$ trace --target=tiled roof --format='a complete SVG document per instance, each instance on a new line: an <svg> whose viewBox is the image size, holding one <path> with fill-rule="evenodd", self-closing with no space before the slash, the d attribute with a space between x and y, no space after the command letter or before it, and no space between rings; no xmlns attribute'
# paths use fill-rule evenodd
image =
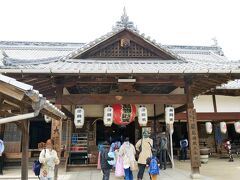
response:
<svg viewBox="0 0 240 180"><path fill-rule="evenodd" d="M222 62L216 63L206 62L208 63L194 62L187 62L180 60L153 60L149 59L143 60L132 59L118 60L105 60L87 59L82 59L78 60L72 59L67 59L69 60L51 62L44 64L25 64L13 66L3 67L0 70L1 73L8 72L12 72L35 73L67 73L71 74L86 73L144 73L240 73L240 62L236 62L226 63Z"/></svg>
<svg viewBox="0 0 240 180"><path fill-rule="evenodd" d="M0 72L12 72L55 73L229 73L231 72L240 73L240 61L230 61L225 57L221 48L216 45L214 46L192 46L170 45L162 45L140 33L124 12L120 22L117 22L112 31L101 37L93 41L86 44L80 43L64 43L32 42L10 42L4 41L0 42L0 50L5 51L0 56ZM159 60L145 59L144 61L140 59L109 59L105 61L93 59L72 59L78 56L106 40L126 29L144 40L148 43L173 57L174 60Z"/></svg>
<svg viewBox="0 0 240 180"><path fill-rule="evenodd" d="M0 41L0 50L4 51L10 58L18 60L19 59L25 60L42 59L64 56L65 56L76 49L82 46L84 44L82 43L71 43L51 42L33 42L5 41Z"/></svg>

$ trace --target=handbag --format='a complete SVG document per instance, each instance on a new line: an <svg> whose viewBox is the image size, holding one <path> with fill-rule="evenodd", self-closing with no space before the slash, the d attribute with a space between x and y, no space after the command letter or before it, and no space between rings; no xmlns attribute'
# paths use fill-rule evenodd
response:
<svg viewBox="0 0 240 180"><path fill-rule="evenodd" d="M124 173L123 160L121 156L119 156L116 163L115 174L116 177L121 177L125 175Z"/></svg>
<svg viewBox="0 0 240 180"><path fill-rule="evenodd" d="M132 161L130 163L130 170L133 171L138 171L138 164L136 160Z"/></svg>

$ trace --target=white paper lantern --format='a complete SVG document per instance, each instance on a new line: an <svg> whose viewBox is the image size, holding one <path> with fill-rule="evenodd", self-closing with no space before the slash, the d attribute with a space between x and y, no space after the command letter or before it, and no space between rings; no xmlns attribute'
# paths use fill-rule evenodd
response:
<svg viewBox="0 0 240 180"><path fill-rule="evenodd" d="M205 125L207 134L211 134L213 130L212 123L210 122L206 122Z"/></svg>
<svg viewBox="0 0 240 180"><path fill-rule="evenodd" d="M238 121L239 122L235 122L234 125L236 133L239 133L240 135L240 122Z"/></svg>
<svg viewBox="0 0 240 180"><path fill-rule="evenodd" d="M165 120L166 124L173 124L174 122L174 117L175 119L174 112L174 108L172 107L166 107L165 110Z"/></svg>
<svg viewBox="0 0 240 180"><path fill-rule="evenodd" d="M148 117L147 108L144 106L140 106L138 109L138 121L140 126L146 126L148 121Z"/></svg>
<svg viewBox="0 0 240 180"><path fill-rule="evenodd" d="M44 115L44 119L46 123L47 123L51 122L52 118L46 115Z"/></svg>
<svg viewBox="0 0 240 180"><path fill-rule="evenodd" d="M74 123L77 129L78 128L82 128L84 124L84 109L82 108L76 108L75 110L74 119Z"/></svg>
<svg viewBox="0 0 240 180"><path fill-rule="evenodd" d="M227 127L226 122L220 122L220 127L221 133L226 134L227 130Z"/></svg>
<svg viewBox="0 0 240 180"><path fill-rule="evenodd" d="M104 125L108 127L110 127L112 125L113 121L113 108L109 106L107 107L105 107L104 110L104 116L103 121L104 119Z"/></svg>

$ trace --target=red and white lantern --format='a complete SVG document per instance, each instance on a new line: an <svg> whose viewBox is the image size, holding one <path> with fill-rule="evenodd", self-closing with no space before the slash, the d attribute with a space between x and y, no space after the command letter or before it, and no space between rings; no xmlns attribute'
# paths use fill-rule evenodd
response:
<svg viewBox="0 0 240 180"><path fill-rule="evenodd" d="M239 122L235 122L234 125L236 133L239 133L240 135L240 122L238 121Z"/></svg>
<svg viewBox="0 0 240 180"><path fill-rule="evenodd" d="M132 104L126 104L128 105L120 104L115 104L112 106L113 110L114 123L117 125L127 125L132 122L133 122L136 116L136 106Z"/></svg>
<svg viewBox="0 0 240 180"><path fill-rule="evenodd" d="M220 127L221 133L226 134L227 130L227 127L226 122L220 122Z"/></svg>
<svg viewBox="0 0 240 180"><path fill-rule="evenodd" d="M213 130L212 123L210 122L206 122L205 125L207 134L211 134Z"/></svg>

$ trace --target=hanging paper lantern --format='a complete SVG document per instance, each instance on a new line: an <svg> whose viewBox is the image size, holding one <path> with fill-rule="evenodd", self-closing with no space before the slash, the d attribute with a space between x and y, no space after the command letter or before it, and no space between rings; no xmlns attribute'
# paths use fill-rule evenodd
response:
<svg viewBox="0 0 240 180"><path fill-rule="evenodd" d="M118 125L126 125L134 121L136 114L136 106L131 104L126 104L128 105L122 104L115 104L111 107L113 108L114 116L113 114L114 123Z"/></svg>
<svg viewBox="0 0 240 180"><path fill-rule="evenodd" d="M140 126L146 126L148 121L148 117L147 108L144 106L140 106L138 109L138 121Z"/></svg>
<svg viewBox="0 0 240 180"><path fill-rule="evenodd" d="M227 127L226 122L220 122L220 129L223 134L226 134L227 130Z"/></svg>
<svg viewBox="0 0 240 180"><path fill-rule="evenodd" d="M166 107L165 110L165 120L166 124L173 124L174 122L174 107Z"/></svg>
<svg viewBox="0 0 240 180"><path fill-rule="evenodd" d="M74 119L74 123L77 129L78 128L82 128L84 124L84 109L82 108L76 108L75 110Z"/></svg>
<svg viewBox="0 0 240 180"><path fill-rule="evenodd" d="M205 125L207 134L211 134L213 129L212 124L211 122L206 122Z"/></svg>
<svg viewBox="0 0 240 180"><path fill-rule="evenodd" d="M104 119L103 117L104 124L105 126L110 127L112 125L113 121L113 108L109 106L107 107L105 107L104 110Z"/></svg>
<svg viewBox="0 0 240 180"><path fill-rule="evenodd" d="M238 121L239 122L235 122L234 125L236 133L240 133L240 122Z"/></svg>

